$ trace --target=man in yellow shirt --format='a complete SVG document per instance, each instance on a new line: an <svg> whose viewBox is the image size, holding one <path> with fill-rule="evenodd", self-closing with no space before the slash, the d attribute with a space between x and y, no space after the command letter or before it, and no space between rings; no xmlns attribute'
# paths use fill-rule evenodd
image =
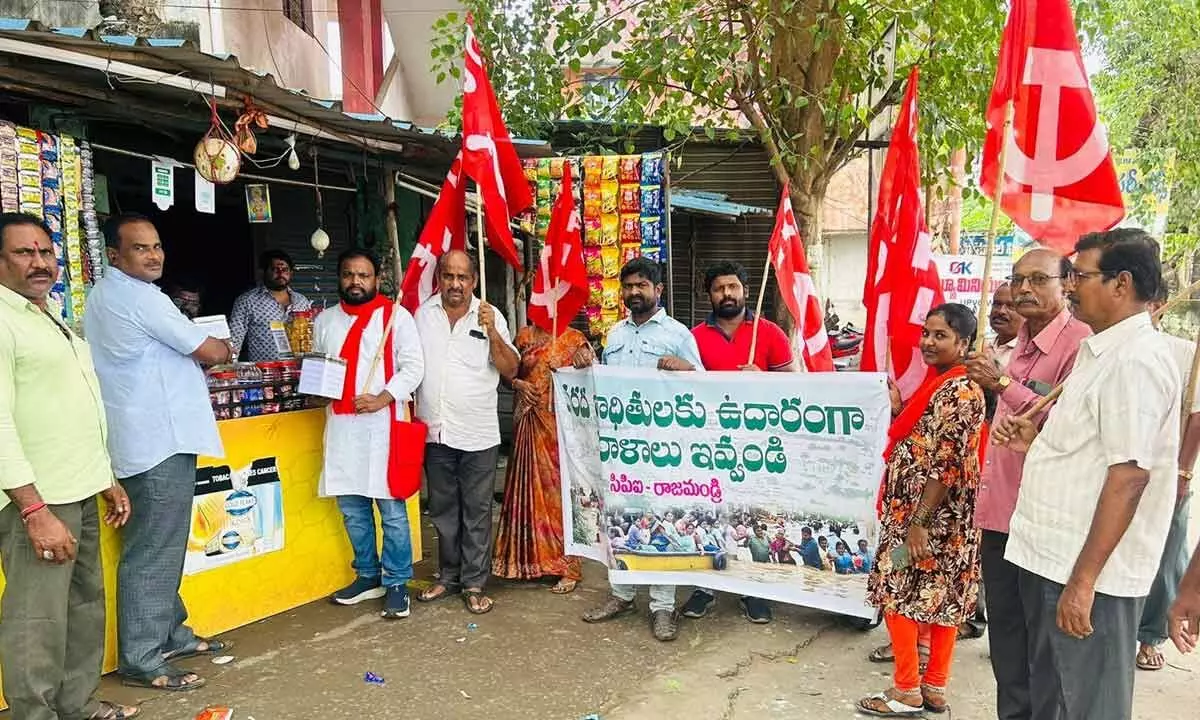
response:
<svg viewBox="0 0 1200 720"><path fill-rule="evenodd" d="M104 495L107 506L105 521L114 527L123 525L132 510L124 490L114 481L105 444L106 427L97 380L86 344L60 321L60 310L47 297L60 272L47 226L32 215L0 213L0 491L0 559L6 580L0 607L0 661L3 665L3 690L14 720L118 719L136 716L138 709L95 700L104 653L105 606L96 494Z"/></svg>

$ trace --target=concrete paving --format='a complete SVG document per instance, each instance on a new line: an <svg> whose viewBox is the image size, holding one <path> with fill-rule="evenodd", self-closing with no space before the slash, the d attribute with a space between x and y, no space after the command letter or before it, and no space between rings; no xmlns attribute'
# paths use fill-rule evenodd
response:
<svg viewBox="0 0 1200 720"><path fill-rule="evenodd" d="M890 667L866 662L870 648L887 640L882 628L867 632L851 629L836 616L795 607L777 606L774 624L751 626L739 614L735 597L721 595L716 610L701 621L683 620L679 640L663 644L652 639L645 612L597 626L579 621L582 612L606 596L604 569L589 562L582 587L570 596L553 596L543 584L496 584L494 611L484 616L471 616L456 598L429 605L415 603L410 619L388 622L380 620L375 602L344 609L320 601L226 635L235 641L237 661L221 667L196 659L189 666L209 678L206 688L175 695L122 689L111 676L104 681L104 697L143 703L143 716L149 720L190 720L207 705L229 705L238 720L327 720L425 717L500 720L579 720L594 712L604 719L683 718L698 720L762 720L766 718L854 718L853 701L888 686ZM1200 656L1182 658L1170 647L1165 671L1138 674L1135 719L1195 718ZM955 720L994 718L994 687L986 657L986 639L963 642L954 664L950 698ZM429 554L418 566L418 584L428 583L434 562ZM367 671L385 678L382 687L363 682ZM681 603L689 589L679 589Z"/></svg>

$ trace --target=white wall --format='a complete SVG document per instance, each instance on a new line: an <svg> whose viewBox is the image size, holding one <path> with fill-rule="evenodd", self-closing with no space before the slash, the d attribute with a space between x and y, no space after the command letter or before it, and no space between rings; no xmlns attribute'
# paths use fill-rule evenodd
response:
<svg viewBox="0 0 1200 720"><path fill-rule="evenodd" d="M862 232L826 232L824 236L825 256L824 268L828 276L829 298L842 322L851 322L861 330L865 325L865 307L861 304L866 271L867 235Z"/></svg>

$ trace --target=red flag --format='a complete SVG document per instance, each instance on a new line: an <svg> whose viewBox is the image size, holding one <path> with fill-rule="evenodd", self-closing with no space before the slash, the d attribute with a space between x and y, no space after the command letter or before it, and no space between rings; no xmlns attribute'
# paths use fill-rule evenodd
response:
<svg viewBox="0 0 1200 720"><path fill-rule="evenodd" d="M555 320L557 316L557 331L560 336L587 302L589 293L587 275L582 253L581 222L573 187L570 163L565 163L563 171L562 188L553 208L545 244L541 252L539 269L534 278L528 311L529 320L548 332L554 332Z"/></svg>
<svg viewBox="0 0 1200 720"><path fill-rule="evenodd" d="M918 347L926 314L943 300L939 279L932 259L931 238L926 224L920 190L920 172L917 139L917 96L919 71L913 68L893 132L880 181L877 211L871 228L864 302L868 314L861 368L865 371L885 371L889 341L891 350L891 373L905 399L915 392L931 370L924 362Z"/></svg>
<svg viewBox="0 0 1200 720"><path fill-rule="evenodd" d="M1080 234L1112 228L1124 217L1125 211L1107 137L1099 120L1081 54L1072 14L1067 0L1014 0L1001 42L996 76L987 111L988 132L985 141L980 185L986 196L995 197L1006 104L1013 102L1013 127L1008 143L1001 207L1014 222L1042 244L1070 255Z"/></svg>
<svg viewBox="0 0 1200 720"><path fill-rule="evenodd" d="M466 201L465 182L461 176L462 156L461 150L454 160L437 199L423 227L412 256L407 266L400 290L401 304L411 312L415 312L422 303L437 292L437 262L442 255L451 250L462 250L466 249L465 226Z"/></svg>
<svg viewBox="0 0 1200 720"><path fill-rule="evenodd" d="M466 174L475 181L480 193L491 249L518 271L522 272L522 263L513 238L510 226L511 218L532 205L533 199L520 162L499 110L497 101L483 62L481 50L474 33L472 20L468 18L465 42L463 86L463 167Z"/></svg>
<svg viewBox="0 0 1200 720"><path fill-rule="evenodd" d="M797 348L808 371L833 371L834 367L823 315L806 257L805 251L791 205L789 189L785 187L782 192L775 225L769 244L769 251L782 297L794 320Z"/></svg>

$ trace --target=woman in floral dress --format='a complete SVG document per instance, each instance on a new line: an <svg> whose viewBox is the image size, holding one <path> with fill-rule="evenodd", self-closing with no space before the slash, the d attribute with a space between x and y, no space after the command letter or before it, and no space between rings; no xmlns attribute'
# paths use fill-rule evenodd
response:
<svg viewBox="0 0 1200 720"><path fill-rule="evenodd" d="M898 391L892 387L895 418L889 432L886 472L880 496L880 543L868 585L870 601L883 610L895 656L894 686L884 692L861 700L857 709L866 714L887 717L917 716L924 711L946 711L945 688L959 625L974 611L979 580L979 534L973 523L979 477L985 407L982 389L966 377L963 362L977 330L974 314L962 304L944 304L928 313L920 345L924 362L936 369L938 375L926 381L901 410ZM929 626L930 656L923 678L919 669L918 634L921 625Z"/></svg>
<svg viewBox="0 0 1200 720"><path fill-rule="evenodd" d="M561 594L573 591L582 576L580 558L565 556L557 431L552 392L552 370L571 366L576 354L592 354L585 336L569 327L554 340L542 329L530 325L519 332L515 343L521 356L517 377L512 383L516 391L513 447L508 466L493 560L493 574L503 578L529 580L545 577L559 577L551 591Z"/></svg>

